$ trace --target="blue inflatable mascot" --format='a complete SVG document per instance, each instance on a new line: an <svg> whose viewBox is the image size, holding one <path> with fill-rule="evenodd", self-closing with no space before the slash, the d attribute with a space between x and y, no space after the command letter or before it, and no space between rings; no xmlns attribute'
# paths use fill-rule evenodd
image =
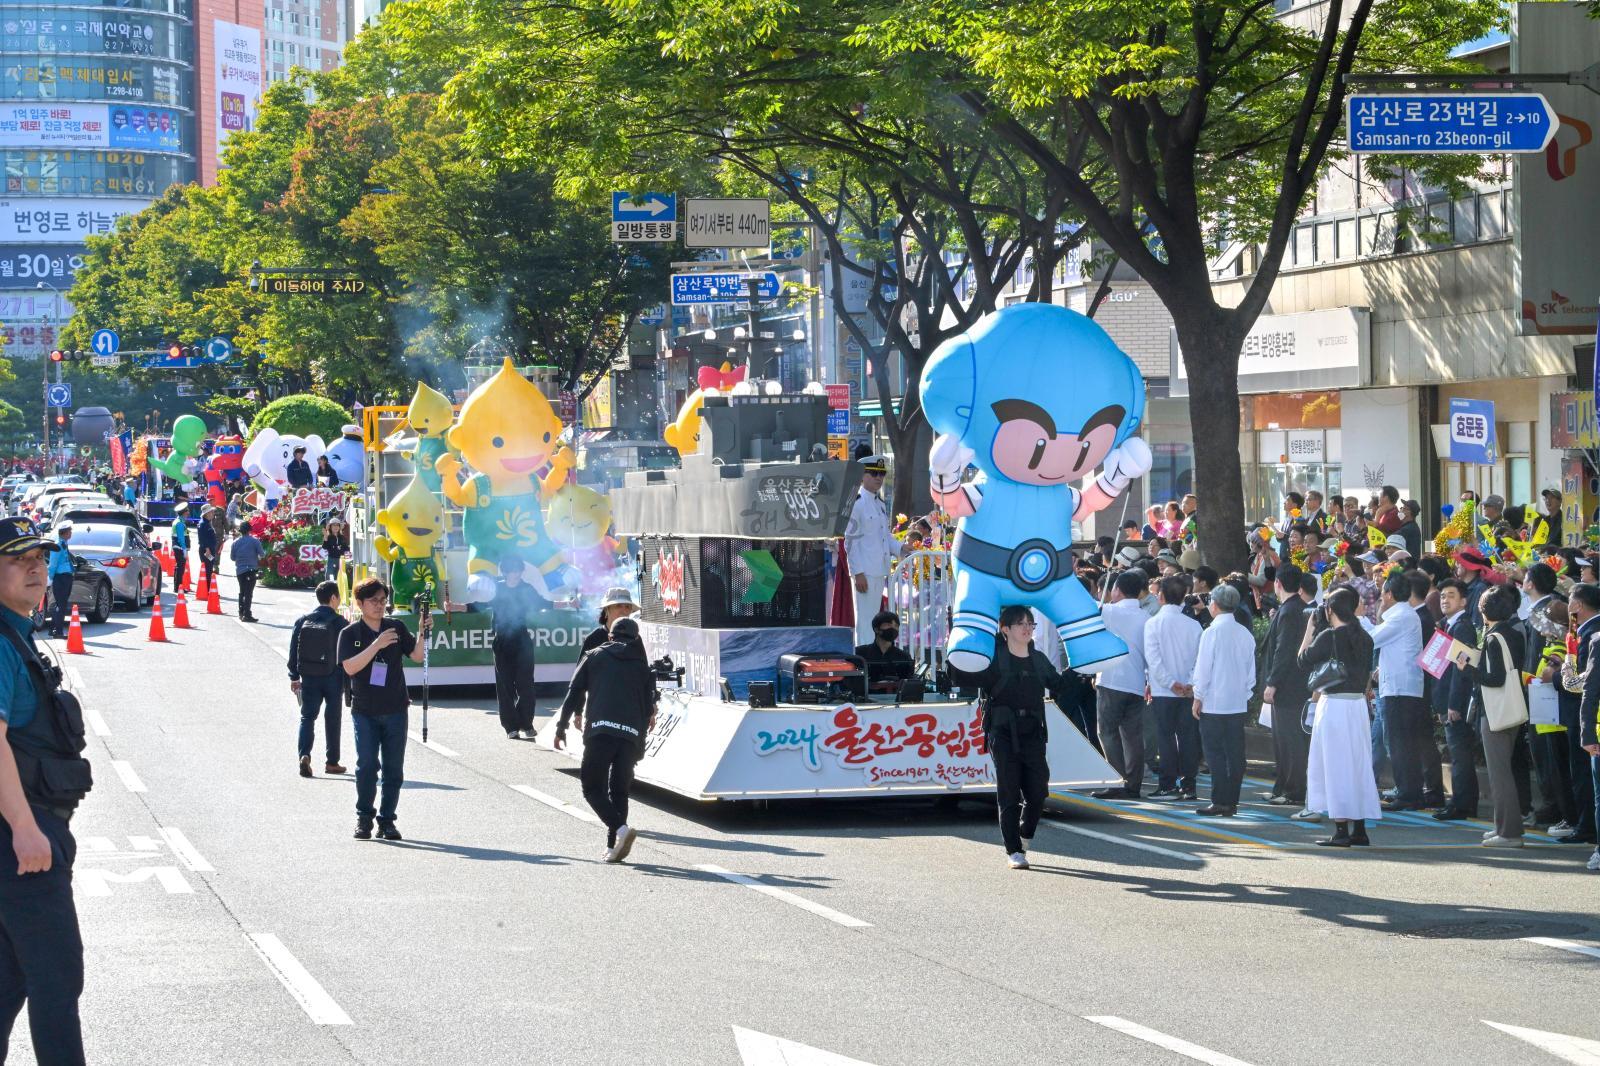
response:
<svg viewBox="0 0 1600 1066"><path fill-rule="evenodd" d="M1091 319L1064 307L1031 303L1011 306L985 317L966 333L946 341L928 360L921 377L922 405L936 436L929 456L933 498L959 520L953 547L955 586L948 661L958 669L976 672L986 667L994 653L1001 607L1013 604L1031 605L1056 624L1072 669L1094 673L1128 652L1125 643L1104 628L1096 601L1075 574L1071 552L1072 521L1102 509L1153 465L1148 446L1136 435L1144 410L1144 383L1135 365ZM1086 488L1073 486L1104 462L1104 471ZM981 476L964 486L961 475L970 464L979 468Z"/></svg>

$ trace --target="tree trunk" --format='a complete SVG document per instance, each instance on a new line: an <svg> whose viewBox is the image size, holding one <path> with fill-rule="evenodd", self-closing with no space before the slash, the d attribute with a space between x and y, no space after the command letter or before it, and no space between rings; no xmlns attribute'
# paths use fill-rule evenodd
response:
<svg viewBox="0 0 1600 1066"><path fill-rule="evenodd" d="M1173 313L1189 381L1191 428L1195 460L1195 493L1198 499L1198 545L1205 562L1224 574L1245 567L1247 559L1240 442L1241 431L1238 383L1238 366L1241 343L1221 322L1202 324L1194 321L1219 315L1177 313Z"/></svg>
<svg viewBox="0 0 1600 1066"><path fill-rule="evenodd" d="M892 515L901 513L914 517L928 513L933 508L928 475L928 453L931 446L931 428L920 414L912 420L912 425L901 431L886 428L894 442L893 493L890 510Z"/></svg>

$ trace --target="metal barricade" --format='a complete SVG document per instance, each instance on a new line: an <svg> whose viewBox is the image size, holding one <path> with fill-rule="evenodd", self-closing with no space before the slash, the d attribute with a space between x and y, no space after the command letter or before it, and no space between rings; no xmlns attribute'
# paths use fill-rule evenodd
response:
<svg viewBox="0 0 1600 1066"><path fill-rule="evenodd" d="M900 644L918 665L919 672L933 678L943 669L951 622L950 609L953 579L948 551L922 550L902 556L889 578L888 595L890 607L901 620Z"/></svg>

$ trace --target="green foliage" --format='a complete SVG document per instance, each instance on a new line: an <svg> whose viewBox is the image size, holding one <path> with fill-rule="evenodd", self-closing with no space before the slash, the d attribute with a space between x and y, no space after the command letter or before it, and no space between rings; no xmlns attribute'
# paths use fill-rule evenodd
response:
<svg viewBox="0 0 1600 1066"><path fill-rule="evenodd" d="M242 397L219 395L205 400L199 405L202 410L220 418L236 420L240 425L248 426L262 406L259 400Z"/></svg>
<svg viewBox="0 0 1600 1066"><path fill-rule="evenodd" d="M266 428L274 428L281 434L305 437L315 434L327 443L340 437L343 425L354 421L349 411L325 397L311 394L295 394L282 397L269 403L257 413L250 427L251 437Z"/></svg>

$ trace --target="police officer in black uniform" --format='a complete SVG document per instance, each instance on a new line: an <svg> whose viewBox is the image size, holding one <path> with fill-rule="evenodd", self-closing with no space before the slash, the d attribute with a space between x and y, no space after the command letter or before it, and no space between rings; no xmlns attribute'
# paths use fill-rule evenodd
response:
<svg viewBox="0 0 1600 1066"><path fill-rule="evenodd" d="M1011 869L1028 869L1025 841L1032 839L1048 793L1049 769L1046 754L1045 698L1048 693L1059 702L1071 693L1069 683L1032 644L1035 622L1029 607L1014 605L1003 608L1000 615L1000 639L990 666L976 675L956 671L958 681L978 684L984 695L983 729L994 765L1000 826Z"/></svg>
<svg viewBox="0 0 1600 1066"><path fill-rule="evenodd" d="M898 616L892 611L884 610L871 620L875 641L857 647L855 653L866 662L870 690L897 693L901 682L911 678L914 671L914 662L907 652L896 644L899 628Z"/></svg>
<svg viewBox="0 0 1600 1066"><path fill-rule="evenodd" d="M535 690L534 686L535 654L530 629L543 601L533 587L522 579L524 563L518 554L509 550L499 560L501 576L491 601L495 682L500 721L509 739L534 740Z"/></svg>
<svg viewBox="0 0 1600 1066"><path fill-rule="evenodd" d="M84 980L83 951L70 880L77 847L67 822L92 785L89 763L80 755L85 746L82 712L74 697L60 689L60 672L40 659L33 642L30 613L47 588L47 557L55 545L40 537L33 521L21 517L0 520L0 734L6 743L0 743L0 1061L14 1023L25 1002L37 1061L45 1066L77 1066L85 1062L78 1006Z"/></svg>

